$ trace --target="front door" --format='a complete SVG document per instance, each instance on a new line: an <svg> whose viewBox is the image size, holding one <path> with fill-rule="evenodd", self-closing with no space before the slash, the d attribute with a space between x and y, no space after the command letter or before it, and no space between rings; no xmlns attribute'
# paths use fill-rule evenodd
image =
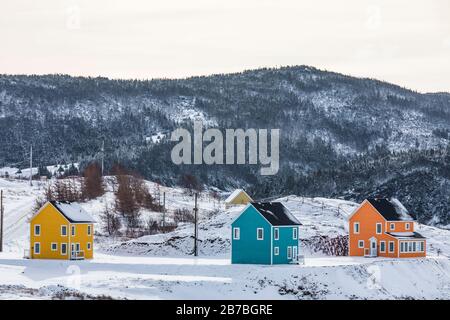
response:
<svg viewBox="0 0 450 320"><path fill-rule="evenodd" d="M76 256L75 249L75 245L73 242L71 245L71 257L73 260Z"/></svg>
<svg viewBox="0 0 450 320"><path fill-rule="evenodd" d="M294 246L293 249L293 261L296 262L297 260L297 250L298 250L297 246Z"/></svg>
<svg viewBox="0 0 450 320"><path fill-rule="evenodd" d="M371 238L373 239L370 239L370 256L376 257L377 255L377 240L375 238Z"/></svg>

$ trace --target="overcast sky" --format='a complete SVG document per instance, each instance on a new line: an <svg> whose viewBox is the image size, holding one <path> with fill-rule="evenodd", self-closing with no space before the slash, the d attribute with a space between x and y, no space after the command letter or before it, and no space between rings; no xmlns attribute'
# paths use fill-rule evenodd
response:
<svg viewBox="0 0 450 320"><path fill-rule="evenodd" d="M304 64L357 76L371 77L395 83L423 92L450 91L450 0L340 0L317 0L311 1L289 0L50 0L0 0L0 73L15 74L37 74L58 73L125 78L181 77L231 72L254 68Z"/></svg>

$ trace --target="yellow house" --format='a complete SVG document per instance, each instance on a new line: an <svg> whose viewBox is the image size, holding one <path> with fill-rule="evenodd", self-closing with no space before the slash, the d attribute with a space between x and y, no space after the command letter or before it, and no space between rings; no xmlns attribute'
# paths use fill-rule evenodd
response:
<svg viewBox="0 0 450 320"><path fill-rule="evenodd" d="M253 202L252 198L242 189L236 189L225 201L225 207L228 208L233 206L242 205L246 205L251 202Z"/></svg>
<svg viewBox="0 0 450 320"><path fill-rule="evenodd" d="M65 202L49 201L30 219L30 252L29 257L32 259L59 259L72 260L93 259L93 254L94 226L95 220L79 205L75 203Z"/></svg>

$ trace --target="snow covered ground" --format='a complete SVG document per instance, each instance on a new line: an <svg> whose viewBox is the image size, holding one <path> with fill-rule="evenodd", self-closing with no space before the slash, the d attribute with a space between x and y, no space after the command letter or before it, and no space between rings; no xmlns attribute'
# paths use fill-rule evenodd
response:
<svg viewBox="0 0 450 320"><path fill-rule="evenodd" d="M230 243L230 223L242 208L223 209L223 204L206 195L200 196L199 257L195 258L191 255L193 246L193 224L182 224L171 233L146 236L132 240L111 238L97 235L95 259L91 261L51 261L22 259L23 251L28 245L28 230L27 219L31 215L35 197L39 195L43 186L36 184L31 188L27 182L0 179L0 187L5 193L5 252L0 254L0 298L7 299L109 298L146 299L407 299L450 299L450 231L422 225L417 226L418 231L428 238L429 257L425 259L405 259L330 257L303 246L301 254L305 255L305 263L301 265L271 266L247 265L230 265L229 255ZM346 217L357 207L356 203L337 199L309 198L290 196L280 199L296 216L302 223L300 235L304 241L320 235L332 237L346 235ZM173 210L182 208L193 209L193 198L180 189L162 188L148 181L152 194L166 192L167 220L172 219ZM81 205L98 220L105 205L114 199L110 185L105 196ZM161 213L143 212L143 218L162 219ZM439 248L441 256L435 255ZM101 222L96 229L101 230Z"/></svg>

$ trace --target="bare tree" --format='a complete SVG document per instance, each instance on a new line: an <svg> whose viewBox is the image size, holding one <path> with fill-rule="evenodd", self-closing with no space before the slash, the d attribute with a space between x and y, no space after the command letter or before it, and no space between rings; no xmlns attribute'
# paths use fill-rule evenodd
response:
<svg viewBox="0 0 450 320"><path fill-rule="evenodd" d="M197 177L191 174L183 174L180 178L179 182L182 187L186 189L191 195L194 191L201 192L203 189L203 185L198 181Z"/></svg>
<svg viewBox="0 0 450 320"><path fill-rule="evenodd" d="M103 226L103 231L107 233L109 235L118 235L121 227L121 223L120 219L114 211L110 209L108 205L105 205L105 207L101 215L101 219L104 225Z"/></svg>
<svg viewBox="0 0 450 320"><path fill-rule="evenodd" d="M94 199L101 196L105 193L102 175L101 166L96 162L92 162L86 167L84 171L83 190L83 194L85 198L90 199Z"/></svg>

